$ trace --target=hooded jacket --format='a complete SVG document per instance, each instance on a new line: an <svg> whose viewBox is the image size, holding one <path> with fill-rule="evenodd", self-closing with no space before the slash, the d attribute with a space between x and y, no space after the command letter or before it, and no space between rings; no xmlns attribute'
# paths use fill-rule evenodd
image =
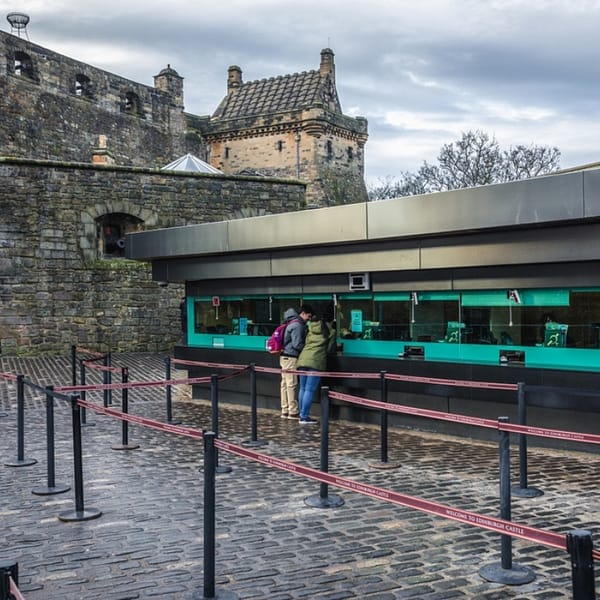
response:
<svg viewBox="0 0 600 600"><path fill-rule="evenodd" d="M329 331L324 337L323 332L322 321L311 321L309 325L305 343L296 365L296 369L302 367L321 371L325 371L327 366L327 355L335 353L336 343L336 331L331 324L327 324Z"/></svg>
<svg viewBox="0 0 600 600"><path fill-rule="evenodd" d="M281 355L291 357L298 357L303 349L307 332L306 325L303 320L293 308L288 308L284 313L284 322L288 323L284 335L284 347Z"/></svg>

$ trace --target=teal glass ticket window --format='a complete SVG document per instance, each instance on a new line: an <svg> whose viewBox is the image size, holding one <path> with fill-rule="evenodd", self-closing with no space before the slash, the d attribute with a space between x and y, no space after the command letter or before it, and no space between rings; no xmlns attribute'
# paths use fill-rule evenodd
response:
<svg viewBox="0 0 600 600"><path fill-rule="evenodd" d="M188 314L193 314L193 325L188 330L188 343L195 346L222 348L264 349L266 340L282 321L285 310L290 307L296 308L300 306L301 300L299 296L290 297L256 296L243 297L239 296L208 296L188 298Z"/></svg>
<svg viewBox="0 0 600 600"><path fill-rule="evenodd" d="M338 339L347 355L389 358L409 354L432 360L486 362L496 362L516 356L522 364L558 368L600 368L600 289L580 288L575 289L540 289L389 292L319 293L310 295L212 296L188 298L188 344L205 347L254 349L263 351L268 337L283 320L284 312L290 307L298 311L303 304L310 304L317 316L328 313L335 304Z"/></svg>

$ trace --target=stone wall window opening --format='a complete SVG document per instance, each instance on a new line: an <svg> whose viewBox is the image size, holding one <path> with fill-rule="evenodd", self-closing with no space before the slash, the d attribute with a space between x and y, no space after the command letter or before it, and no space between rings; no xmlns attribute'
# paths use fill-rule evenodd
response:
<svg viewBox="0 0 600 600"><path fill-rule="evenodd" d="M277 143L277 150L280 152L282 152L284 147L284 142L281 140L280 139Z"/></svg>
<svg viewBox="0 0 600 600"><path fill-rule="evenodd" d="M225 147L225 151L224 156L225 159L229 159L230 157L230 149L229 147Z"/></svg>
<svg viewBox="0 0 600 600"><path fill-rule="evenodd" d="M327 140L326 144L326 148L327 158L329 159L333 158L333 144L331 140Z"/></svg>
<svg viewBox="0 0 600 600"><path fill-rule="evenodd" d="M91 89L91 80L86 75L82 74L77 74L75 80L75 95L79 97L86 97L88 98L92 96Z"/></svg>
<svg viewBox="0 0 600 600"><path fill-rule="evenodd" d="M139 96L135 92L129 91L125 93L123 100L123 111L132 114L137 115L141 115L141 102Z"/></svg>
<svg viewBox="0 0 600 600"><path fill-rule="evenodd" d="M348 146L347 151L347 156L349 161L352 161L354 158L354 151L352 147L353 146Z"/></svg>
<svg viewBox="0 0 600 600"><path fill-rule="evenodd" d="M100 217L96 220L97 226L97 238L98 256L105 259L118 258L123 258L125 255L125 234L142 230L142 220L129 214L119 213L111 213Z"/></svg>
<svg viewBox="0 0 600 600"><path fill-rule="evenodd" d="M14 56L13 69L14 74L18 76L25 77L33 79L33 61L29 55L21 51L17 51Z"/></svg>

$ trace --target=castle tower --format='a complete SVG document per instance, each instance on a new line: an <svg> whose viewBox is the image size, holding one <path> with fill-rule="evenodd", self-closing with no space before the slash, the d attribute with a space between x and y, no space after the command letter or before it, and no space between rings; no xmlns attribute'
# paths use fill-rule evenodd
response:
<svg viewBox="0 0 600 600"><path fill-rule="evenodd" d="M169 121L172 135L184 135L186 127L184 112L184 89L183 82L184 78L179 75L169 64L166 68L162 69L159 74L154 76L154 85L155 89L167 95L170 100Z"/></svg>
<svg viewBox="0 0 600 600"><path fill-rule="evenodd" d="M368 137L367 120L343 115L336 88L334 54L330 48L322 49L319 69L248 82L243 81L241 67L234 65L229 67L227 77L227 94L209 120L204 131L210 147L211 164L228 174L258 174L277 177L300 179L307 182L307 201L309 205L322 206L366 201L367 197L364 179L364 146Z"/></svg>

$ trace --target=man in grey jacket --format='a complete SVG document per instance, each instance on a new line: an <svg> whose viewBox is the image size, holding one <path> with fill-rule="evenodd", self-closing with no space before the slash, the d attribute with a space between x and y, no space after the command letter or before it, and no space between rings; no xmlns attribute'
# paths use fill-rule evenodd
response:
<svg viewBox="0 0 600 600"><path fill-rule="evenodd" d="M311 306L304 304L298 313L292 308L288 308L284 314L284 321L288 324L285 330L283 340L284 348L280 356L281 378L280 394L281 400L281 417L298 420L299 416L298 404L296 396L298 381L297 374L288 371L295 371L298 357L304 345L307 332L306 323L311 319L313 311Z"/></svg>

